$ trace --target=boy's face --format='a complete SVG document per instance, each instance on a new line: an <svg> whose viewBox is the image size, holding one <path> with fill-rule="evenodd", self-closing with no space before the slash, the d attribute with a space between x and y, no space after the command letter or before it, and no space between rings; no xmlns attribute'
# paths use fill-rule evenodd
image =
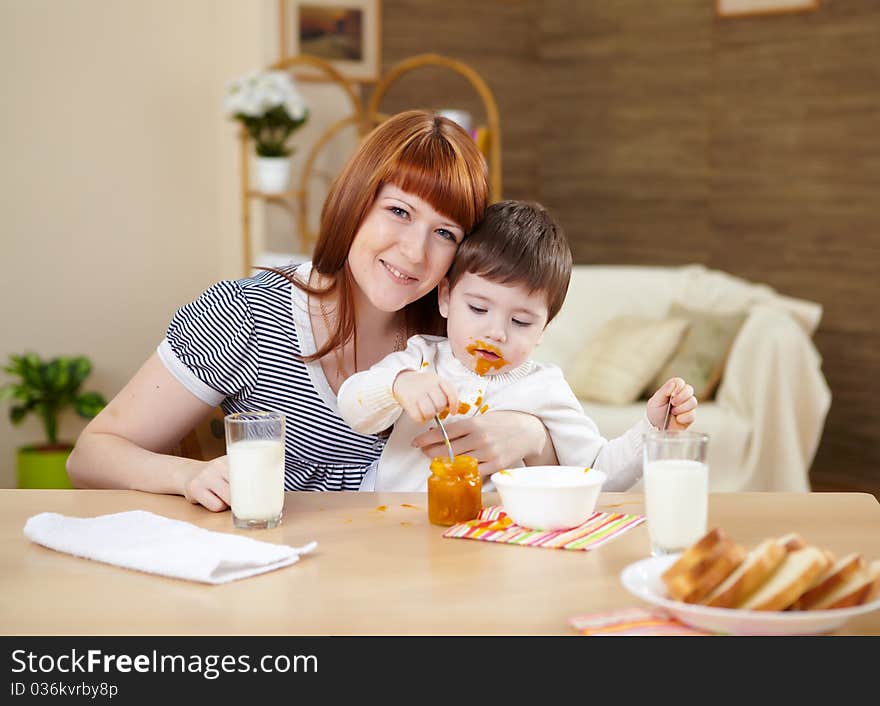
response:
<svg viewBox="0 0 880 706"><path fill-rule="evenodd" d="M542 291L530 292L525 286L517 284L500 284L471 273L465 273L451 290L446 277L441 281L438 292L440 313L447 319L448 336L454 354L463 364L481 374L492 375L509 371L526 361L542 337L548 319L547 296Z"/></svg>

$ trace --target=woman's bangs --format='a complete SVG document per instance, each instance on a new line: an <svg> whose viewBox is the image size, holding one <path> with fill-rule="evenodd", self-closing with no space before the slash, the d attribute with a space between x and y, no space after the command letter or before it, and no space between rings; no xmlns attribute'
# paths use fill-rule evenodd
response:
<svg viewBox="0 0 880 706"><path fill-rule="evenodd" d="M426 145L411 145L387 166L381 183L393 183L402 190L415 195L427 202L439 213L449 218L467 233L473 229L480 215L477 211L473 183L461 158L448 146L435 143Z"/></svg>

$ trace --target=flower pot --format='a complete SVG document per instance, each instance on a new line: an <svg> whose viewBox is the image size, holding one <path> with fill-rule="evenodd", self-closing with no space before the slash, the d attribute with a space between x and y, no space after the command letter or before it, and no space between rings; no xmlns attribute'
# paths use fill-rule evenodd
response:
<svg viewBox="0 0 880 706"><path fill-rule="evenodd" d="M42 448L38 447L21 447L17 454L17 474L18 488L69 489L73 487L66 471L66 462L72 447L68 445L59 444L51 447Z"/></svg>
<svg viewBox="0 0 880 706"><path fill-rule="evenodd" d="M290 179L290 157L257 157L256 162L255 182L258 190L264 193L278 193L287 190Z"/></svg>

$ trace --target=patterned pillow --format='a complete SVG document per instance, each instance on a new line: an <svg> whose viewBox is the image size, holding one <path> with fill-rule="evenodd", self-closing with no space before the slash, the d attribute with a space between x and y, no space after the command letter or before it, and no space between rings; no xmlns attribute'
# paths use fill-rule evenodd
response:
<svg viewBox="0 0 880 706"><path fill-rule="evenodd" d="M735 338L746 318L748 313L719 314L689 309L675 302L670 309L669 316L677 320L684 319L690 323L679 345L665 365L658 371L650 386L655 389L672 376L680 377L693 386L697 401L705 401L712 398L721 380L728 354Z"/></svg>
<svg viewBox="0 0 880 706"><path fill-rule="evenodd" d="M566 377L572 389L579 398L610 404L627 404L635 402L678 345L688 325L687 319L670 318L658 320L637 316L620 316L607 321L589 340L585 348L570 367Z"/></svg>

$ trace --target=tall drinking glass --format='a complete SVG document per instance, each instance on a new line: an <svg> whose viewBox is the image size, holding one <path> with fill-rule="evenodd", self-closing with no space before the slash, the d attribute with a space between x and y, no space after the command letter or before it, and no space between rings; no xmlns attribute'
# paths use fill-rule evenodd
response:
<svg viewBox="0 0 880 706"><path fill-rule="evenodd" d="M682 551L700 539L707 532L708 498L708 475L707 452L709 437L705 434L689 431L652 431L644 436L644 482L647 522L653 557Z"/></svg>
<svg viewBox="0 0 880 706"><path fill-rule="evenodd" d="M230 496L234 526L240 528L273 528L281 523L284 495L285 418L281 413L264 411L229 414L225 416L226 445L229 469Z"/></svg>

